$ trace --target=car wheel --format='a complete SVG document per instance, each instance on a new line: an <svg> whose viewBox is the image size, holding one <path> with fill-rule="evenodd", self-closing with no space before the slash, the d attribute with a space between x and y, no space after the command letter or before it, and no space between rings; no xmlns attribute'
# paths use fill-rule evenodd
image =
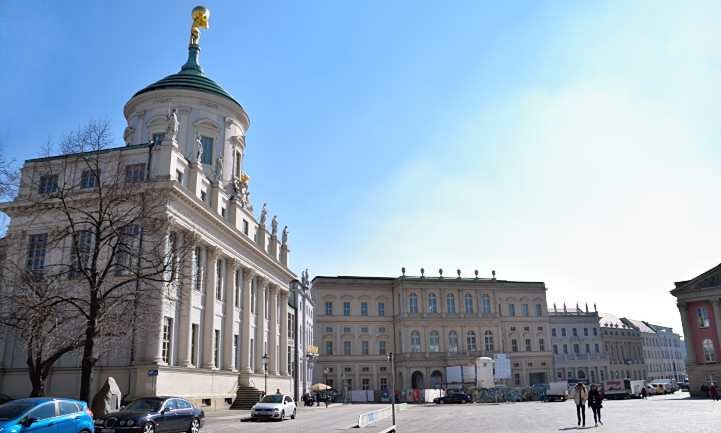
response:
<svg viewBox="0 0 721 433"><path fill-rule="evenodd" d="M155 433L155 426L151 423L146 423L143 428L143 433Z"/></svg>
<svg viewBox="0 0 721 433"><path fill-rule="evenodd" d="M283 421L285 417L285 412L286 411L282 410L280 416L279 421Z"/></svg>
<svg viewBox="0 0 721 433"><path fill-rule="evenodd" d="M200 431L200 423L198 419L194 418L191 422L191 423L188 430L187 429L187 433L199 433Z"/></svg>
<svg viewBox="0 0 721 433"><path fill-rule="evenodd" d="M295 419L296 417L296 413L297 409L294 409L294 410L291 416L291 419Z"/></svg>

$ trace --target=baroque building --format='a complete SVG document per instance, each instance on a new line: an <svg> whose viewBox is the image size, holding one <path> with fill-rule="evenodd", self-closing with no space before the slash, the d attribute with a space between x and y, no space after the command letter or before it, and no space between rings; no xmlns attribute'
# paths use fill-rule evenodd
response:
<svg viewBox="0 0 721 433"><path fill-rule="evenodd" d="M579 308L568 308L564 305L560 312L554 304L553 309L549 312L554 359L555 380L567 380L571 382L600 383L609 378L609 359L602 338L602 333L599 323L599 315L597 311L590 312Z"/></svg>
<svg viewBox="0 0 721 433"><path fill-rule="evenodd" d="M639 331L633 328L615 315L607 313L600 313L600 322L602 340L609 359L609 372L608 379L622 379L645 380L647 376L646 366L643 359L642 338Z"/></svg>
<svg viewBox="0 0 721 433"><path fill-rule="evenodd" d="M461 278L459 270L458 277L403 276L395 278L388 277L320 276L313 279L314 300L319 309L315 323L315 338L320 354L315 373L316 381L323 381L338 390L373 390L387 393L391 386L391 368L387 355L393 351L395 358L396 390L440 388L457 385L448 381L446 367L474 365L479 357L507 354L510 359L510 377L500 381L511 386L526 386L547 382L552 376L552 358L549 315L546 306L546 288L544 283L500 280L493 278Z"/></svg>
<svg viewBox="0 0 721 433"><path fill-rule="evenodd" d="M648 326L655 331L657 335L650 350L649 356L655 359L653 369L649 369L649 379L673 379L680 383L687 379L686 366L685 344L680 335L674 332L672 328L654 324L647 322L643 322Z"/></svg>
<svg viewBox="0 0 721 433"><path fill-rule="evenodd" d="M289 370L288 313L289 284L296 278L289 266L287 230L280 236L276 217L268 224L265 204L257 218L250 200L249 179L244 168L249 117L239 102L204 73L199 63L199 31L207 17L207 9L204 17L195 15L187 61L180 70L137 91L124 106L126 146L102 150L103 165L120 167L124 184L141 189L154 188L166 199L167 234L174 248L191 242L190 253L178 258L178 278L157 287L157 291L173 291L173 296L159 298L157 305L149 299L140 305L152 322L133 342L127 341L99 359L94 370L92 390L98 389L109 375L115 378L125 396L170 395L184 396L204 406L220 407L232 403L239 389L250 393L252 400L266 387L291 393L292 383ZM68 250L48 248L47 234L57 223L57 214L53 214L52 193L72 182L91 189L103 184L110 173L104 168L88 181L85 171L71 165L78 161L78 154L63 155L26 161L22 169L21 187L15 200L0 206L11 219L4 243L7 251L14 251L35 273L62 261ZM0 390L15 396L27 395L29 388L23 348L7 331L0 342ZM78 357L71 354L62 358L50 378L48 392L55 395L78 395Z"/></svg>

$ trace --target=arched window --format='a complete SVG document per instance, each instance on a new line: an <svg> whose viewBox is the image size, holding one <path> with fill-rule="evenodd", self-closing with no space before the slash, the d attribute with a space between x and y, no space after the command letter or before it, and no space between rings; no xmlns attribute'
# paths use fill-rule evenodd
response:
<svg viewBox="0 0 721 433"><path fill-rule="evenodd" d="M454 353L458 351L458 336L456 332L457 331L450 331L448 337L448 347L447 351L450 352Z"/></svg>
<svg viewBox="0 0 721 433"><path fill-rule="evenodd" d="M411 351L414 352L420 352L421 350L421 340L420 333L417 331L412 331L411 334Z"/></svg>
<svg viewBox="0 0 721 433"><path fill-rule="evenodd" d="M492 353L494 352L494 339L492 331L488 330L487 329L484 333L485 352Z"/></svg>
<svg viewBox="0 0 721 433"><path fill-rule="evenodd" d="M474 331L468 331L467 336L467 350L470 351L477 351L477 348L476 335Z"/></svg>
<svg viewBox="0 0 721 433"><path fill-rule="evenodd" d="M428 297L428 312L433 313L437 313L437 298L435 294L431 293Z"/></svg>
<svg viewBox="0 0 721 433"><path fill-rule="evenodd" d="M409 298L409 312L412 313L418 313L418 298L416 294L412 293Z"/></svg>
<svg viewBox="0 0 721 433"><path fill-rule="evenodd" d="M715 351L713 343L711 339L704 339L702 343L705 361L708 362L714 362L715 360Z"/></svg>
<svg viewBox="0 0 721 433"><path fill-rule="evenodd" d="M456 313L455 302L455 298L453 294L448 294L447 297L447 313L451 313L452 314Z"/></svg>
<svg viewBox="0 0 721 433"><path fill-rule="evenodd" d="M490 296L487 294L483 294L482 297L482 309L484 314L491 313L491 305Z"/></svg>
<svg viewBox="0 0 721 433"><path fill-rule="evenodd" d="M471 294L465 294L464 297L464 309L466 314L472 314L473 312L473 298Z"/></svg>
<svg viewBox="0 0 721 433"><path fill-rule="evenodd" d="M440 350L440 341L439 334L438 332L434 330L435 331L431 331L429 338L429 344L428 351L431 352L439 352Z"/></svg>

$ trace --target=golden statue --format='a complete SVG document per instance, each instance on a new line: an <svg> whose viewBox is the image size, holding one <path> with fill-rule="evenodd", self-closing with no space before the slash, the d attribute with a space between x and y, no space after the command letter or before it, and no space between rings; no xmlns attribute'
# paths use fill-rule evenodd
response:
<svg viewBox="0 0 721 433"><path fill-rule="evenodd" d="M198 46L200 37L200 28L208 29L209 25L209 18L210 12L206 7L202 6L196 6L192 11L192 15L193 23L191 29L190 46Z"/></svg>

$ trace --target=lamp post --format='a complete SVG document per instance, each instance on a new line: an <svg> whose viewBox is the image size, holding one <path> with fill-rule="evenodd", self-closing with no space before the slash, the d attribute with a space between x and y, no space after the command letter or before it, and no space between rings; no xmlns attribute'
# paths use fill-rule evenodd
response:
<svg viewBox="0 0 721 433"><path fill-rule="evenodd" d="M392 423L395 427L396 423L395 416L395 368L394 353L390 352L387 356L388 360L391 364L391 375L392 373L391 384L392 389L391 392L392 414Z"/></svg>
<svg viewBox="0 0 721 433"><path fill-rule="evenodd" d="M267 395L267 381L268 365L269 357L267 353L265 353L262 358L264 363L264 395Z"/></svg>

